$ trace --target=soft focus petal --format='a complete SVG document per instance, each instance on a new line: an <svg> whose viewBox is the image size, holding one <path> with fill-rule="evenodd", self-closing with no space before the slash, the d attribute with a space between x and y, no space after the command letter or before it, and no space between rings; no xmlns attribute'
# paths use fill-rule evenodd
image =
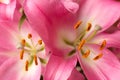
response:
<svg viewBox="0 0 120 80"><path fill-rule="evenodd" d="M3 0L0 2L0 22L3 21L5 21L13 19L14 12L16 7L16 0ZM1 2L3 1L3 3Z"/></svg>
<svg viewBox="0 0 120 80"><path fill-rule="evenodd" d="M102 33L95 36L91 41L93 43L102 44L102 43L105 39L107 43L107 47L116 47L120 48L120 44L119 46L120 42L120 37L117 37L120 35L120 31L115 32L110 34L111 33Z"/></svg>
<svg viewBox="0 0 120 80"><path fill-rule="evenodd" d="M94 52L92 53L91 54L91 55L96 53L96 55L100 53L103 53L103 57L97 60L93 60L94 56L93 58L86 59L81 57L80 59L79 57L81 65L84 72L86 76L89 80L104 80L102 79L107 80L119 80L120 78L119 74L120 72L120 63L116 56L111 52L109 50L105 49L101 52L99 49L99 46L95 45L88 45L88 48L92 51ZM112 61L111 59L112 57Z"/></svg>
<svg viewBox="0 0 120 80"><path fill-rule="evenodd" d="M68 80L85 80L84 76L78 71L75 69L74 69L71 74L71 75Z"/></svg>
<svg viewBox="0 0 120 80"><path fill-rule="evenodd" d="M50 59L47 65L45 74L44 75L44 80L67 80L72 72L72 71L74 68L76 64L76 60L77 62L76 58L77 57L75 57L68 59L64 59L64 58L52 55L50 58Z"/></svg>
<svg viewBox="0 0 120 80"><path fill-rule="evenodd" d="M120 3L112 0L96 0L94 1L87 0L83 1L84 5L82 7L81 5L80 14L80 20L86 21L87 22L91 22L93 26L93 30L96 24L97 25L98 25L102 27L103 28L102 31L106 29L116 22L120 17L120 13L119 9L120 7Z"/></svg>

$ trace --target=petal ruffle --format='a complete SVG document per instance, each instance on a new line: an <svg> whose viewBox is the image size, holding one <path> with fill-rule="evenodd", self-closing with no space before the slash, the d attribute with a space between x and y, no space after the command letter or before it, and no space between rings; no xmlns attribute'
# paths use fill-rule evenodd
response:
<svg viewBox="0 0 120 80"><path fill-rule="evenodd" d="M68 59L64 59L64 58L52 55L50 58L50 59L47 65L45 74L44 75L44 80L67 80L72 72L72 70L73 70L75 66L77 61L76 58L77 57L75 57Z"/></svg>
<svg viewBox="0 0 120 80"><path fill-rule="evenodd" d="M74 2L71 0L63 0L62 2L65 8L72 13L76 13L77 12L79 8L79 4L75 2Z"/></svg>

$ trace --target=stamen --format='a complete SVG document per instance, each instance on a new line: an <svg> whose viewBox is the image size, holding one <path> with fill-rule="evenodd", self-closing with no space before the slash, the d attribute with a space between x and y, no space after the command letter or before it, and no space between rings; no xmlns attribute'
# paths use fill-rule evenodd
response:
<svg viewBox="0 0 120 80"><path fill-rule="evenodd" d="M26 46L25 45L26 42L24 38L21 42L22 46Z"/></svg>
<svg viewBox="0 0 120 80"><path fill-rule="evenodd" d="M32 38L32 34L28 34L28 39L31 39Z"/></svg>
<svg viewBox="0 0 120 80"><path fill-rule="evenodd" d="M78 50L82 50L81 49L85 43L87 41L83 39L80 43L78 47Z"/></svg>
<svg viewBox="0 0 120 80"><path fill-rule="evenodd" d="M38 44L41 45L42 44L42 40L38 40Z"/></svg>
<svg viewBox="0 0 120 80"><path fill-rule="evenodd" d="M25 65L25 70L28 71L29 64L28 60L26 60Z"/></svg>
<svg viewBox="0 0 120 80"><path fill-rule="evenodd" d="M89 23L88 22L86 31L89 31L91 29L92 25L93 24Z"/></svg>
<svg viewBox="0 0 120 80"><path fill-rule="evenodd" d="M79 21L75 24L74 29L78 29L79 27L82 23L82 21Z"/></svg>
<svg viewBox="0 0 120 80"><path fill-rule="evenodd" d="M88 50L82 55L85 59L86 58L89 56L90 52L90 50Z"/></svg>
<svg viewBox="0 0 120 80"><path fill-rule="evenodd" d="M24 51L25 50L21 50L20 53L20 59L22 60L23 59Z"/></svg>
<svg viewBox="0 0 120 80"><path fill-rule="evenodd" d="M34 57L35 65L38 65L37 56L35 54Z"/></svg>
<svg viewBox="0 0 120 80"><path fill-rule="evenodd" d="M101 58L103 55L101 52L100 54L93 58L93 60L97 60Z"/></svg>
<svg viewBox="0 0 120 80"><path fill-rule="evenodd" d="M103 50L105 48L106 44L106 40L104 40L101 45L100 48L100 50Z"/></svg>

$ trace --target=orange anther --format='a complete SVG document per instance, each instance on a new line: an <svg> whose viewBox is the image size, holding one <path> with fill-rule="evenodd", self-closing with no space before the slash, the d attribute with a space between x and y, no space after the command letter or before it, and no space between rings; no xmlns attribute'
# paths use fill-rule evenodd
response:
<svg viewBox="0 0 120 80"><path fill-rule="evenodd" d="M106 40L104 40L101 45L99 49L102 50L103 50L106 45Z"/></svg>
<svg viewBox="0 0 120 80"><path fill-rule="evenodd" d="M82 55L85 59L86 58L89 56L90 52L90 50L88 50Z"/></svg>
<svg viewBox="0 0 120 80"><path fill-rule="evenodd" d="M42 43L42 40L38 40L38 42L41 46Z"/></svg>
<svg viewBox="0 0 120 80"><path fill-rule="evenodd" d="M24 45L25 47L25 43L26 43L25 39L22 39L21 43L23 47Z"/></svg>
<svg viewBox="0 0 120 80"><path fill-rule="evenodd" d="M103 55L101 52L100 54L98 54L95 58L94 56L93 60L97 60L101 58Z"/></svg>
<svg viewBox="0 0 120 80"><path fill-rule="evenodd" d="M38 65L37 56L35 54L34 57L35 65Z"/></svg>
<svg viewBox="0 0 120 80"><path fill-rule="evenodd" d="M87 41L83 39L80 43L78 47L78 50L82 50L81 49L85 43Z"/></svg>
<svg viewBox="0 0 120 80"><path fill-rule="evenodd" d="M25 50L21 50L20 53L20 59L22 60L23 59L24 51Z"/></svg>
<svg viewBox="0 0 120 80"><path fill-rule="evenodd" d="M25 66L25 70L28 71L29 63L28 59L27 61L26 59Z"/></svg>
<svg viewBox="0 0 120 80"><path fill-rule="evenodd" d="M28 34L28 37L29 39L32 38L32 34Z"/></svg>
<svg viewBox="0 0 120 80"><path fill-rule="evenodd" d="M74 26L74 29L80 28L79 27L82 23L82 21L78 21Z"/></svg>
<svg viewBox="0 0 120 80"><path fill-rule="evenodd" d="M88 22L86 31L89 31L91 29L92 25L93 24L89 23Z"/></svg>

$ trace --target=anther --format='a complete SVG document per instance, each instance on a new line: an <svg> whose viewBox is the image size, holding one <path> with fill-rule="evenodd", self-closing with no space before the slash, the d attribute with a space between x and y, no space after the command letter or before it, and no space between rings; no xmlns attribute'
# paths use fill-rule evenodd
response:
<svg viewBox="0 0 120 80"><path fill-rule="evenodd" d="M89 56L90 52L90 50L88 50L82 55L85 59L86 58Z"/></svg>
<svg viewBox="0 0 120 80"><path fill-rule="evenodd" d="M37 56L35 54L34 57L35 65L38 65Z"/></svg>
<svg viewBox="0 0 120 80"><path fill-rule="evenodd" d="M26 59L25 66L25 70L28 71L29 63L28 59L27 61Z"/></svg>
<svg viewBox="0 0 120 80"><path fill-rule="evenodd" d="M26 43L25 39L22 39L21 43L23 47L24 45L25 47L25 43Z"/></svg>
<svg viewBox="0 0 120 80"><path fill-rule="evenodd" d="M86 31L89 31L91 29L92 25L93 24L89 23L88 22Z"/></svg>
<svg viewBox="0 0 120 80"><path fill-rule="evenodd" d="M102 50L105 48L106 44L106 40L104 40L101 45L99 49Z"/></svg>
<svg viewBox="0 0 120 80"><path fill-rule="evenodd" d="M38 44L42 45L40 44L42 44L42 40L38 40Z"/></svg>
<svg viewBox="0 0 120 80"><path fill-rule="evenodd" d="M22 60L23 59L24 51L25 50L21 50L20 53L20 59Z"/></svg>
<svg viewBox="0 0 120 80"><path fill-rule="evenodd" d="M74 29L78 29L79 27L82 23L82 21L78 21L74 26Z"/></svg>
<svg viewBox="0 0 120 80"><path fill-rule="evenodd" d="M32 38L32 34L28 34L28 39L31 39Z"/></svg>
<svg viewBox="0 0 120 80"><path fill-rule="evenodd" d="M98 54L95 58L94 56L93 60L97 60L101 58L103 55L101 52L100 54Z"/></svg>
<svg viewBox="0 0 120 80"><path fill-rule="evenodd" d="M83 39L80 43L78 47L78 50L82 50L81 49L85 43L87 41Z"/></svg>

